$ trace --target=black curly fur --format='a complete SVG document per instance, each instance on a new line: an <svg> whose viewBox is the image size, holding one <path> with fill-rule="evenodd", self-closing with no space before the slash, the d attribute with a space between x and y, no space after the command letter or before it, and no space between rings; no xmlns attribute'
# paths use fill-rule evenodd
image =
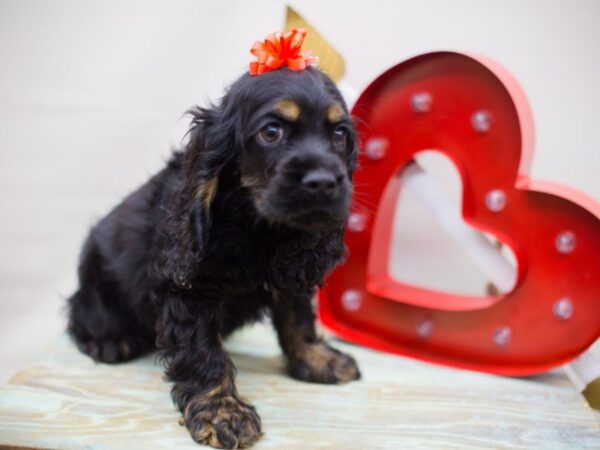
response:
<svg viewBox="0 0 600 450"><path fill-rule="evenodd" d="M326 274L343 257L344 247L342 238L357 155L355 133L340 94L329 79L315 68L298 72L282 69L255 77L245 75L233 84L217 106L192 109L193 122L189 143L184 151L175 153L165 168L129 196L92 229L83 247L79 269L79 289L69 300L69 332L81 350L96 360L111 363L128 360L157 347L166 366L166 376L173 384L172 397L185 416L185 423L195 441L230 448L249 446L261 435L261 423L253 407L239 399L234 384L235 368L220 343L231 331L266 314L271 314L292 376L309 381L336 383L360 377L353 359L325 345L315 332L311 299ZM321 169L337 177L333 193L307 191L304 174ZM298 121L276 115L272 109L276 101L291 99L301 112ZM276 145L265 145L256 135L271 123L285 131L285 138ZM326 111L334 103L342 105L345 115L331 124ZM337 131L337 144L332 144L332 134Z"/></svg>

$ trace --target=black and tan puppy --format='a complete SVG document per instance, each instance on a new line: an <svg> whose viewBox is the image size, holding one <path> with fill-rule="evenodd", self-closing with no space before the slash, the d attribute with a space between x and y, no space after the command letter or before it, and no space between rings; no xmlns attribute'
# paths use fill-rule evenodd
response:
<svg viewBox="0 0 600 450"><path fill-rule="evenodd" d="M100 362L114 363L129 360L158 347L166 365L166 377L173 383L172 398L183 414L185 424L194 440L217 447L240 448L252 445L261 435L261 421L253 406L240 399L234 383L235 369L222 345L222 339L237 328L266 314L271 316L292 377L316 383L340 383L360 378L355 360L327 345L316 333L311 299L326 274L341 260L344 250L342 238L351 194L351 180L357 157L355 132L342 97L330 79L314 67L297 72L284 68L258 76L245 75L233 84L217 106L194 110L190 143L183 152L176 152L166 167L128 197L92 229L82 251L79 269L80 288L69 300L69 331L81 350Z"/></svg>

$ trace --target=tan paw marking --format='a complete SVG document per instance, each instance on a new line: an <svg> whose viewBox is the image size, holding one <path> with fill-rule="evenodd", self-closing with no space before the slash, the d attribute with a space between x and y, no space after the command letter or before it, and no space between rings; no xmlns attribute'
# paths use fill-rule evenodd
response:
<svg viewBox="0 0 600 450"><path fill-rule="evenodd" d="M322 342L312 344L306 344L297 349L290 357L288 363L288 367L292 377L307 381L321 383L343 383L358 379L360 378L360 372L356 363L352 357L337 350Z"/></svg>
<svg viewBox="0 0 600 450"><path fill-rule="evenodd" d="M190 401L186 407L184 413L185 424L194 440L200 443L209 445L216 448L236 449L251 447L261 436L261 421L253 406L239 399L236 394L223 393L219 388L205 394L197 396Z"/></svg>

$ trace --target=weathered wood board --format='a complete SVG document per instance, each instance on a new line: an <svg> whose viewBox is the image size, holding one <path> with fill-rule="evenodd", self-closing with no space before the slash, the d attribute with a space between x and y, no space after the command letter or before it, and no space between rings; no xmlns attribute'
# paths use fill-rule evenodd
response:
<svg viewBox="0 0 600 450"><path fill-rule="evenodd" d="M340 343L339 347L355 355L364 374L361 381L342 386L321 386L294 381L283 374L283 362L272 331L266 325L260 324L233 336L227 346L238 369L238 387L241 394L255 404L263 420L265 435L255 449L400 449L481 448L600 449L600 413L591 410L562 374L556 372L529 379L511 379L439 367ZM116 366L97 364L78 352L65 335L49 345L37 360L14 376L8 384L0 387L0 445L56 449L194 449L201 448L190 439L185 429L177 424L179 415L171 403L168 385L162 381L162 372L153 355L129 363Z"/></svg>

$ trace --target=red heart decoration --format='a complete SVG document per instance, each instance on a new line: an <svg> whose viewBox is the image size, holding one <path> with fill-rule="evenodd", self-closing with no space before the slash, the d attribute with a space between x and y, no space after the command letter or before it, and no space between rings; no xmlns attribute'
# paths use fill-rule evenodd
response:
<svg viewBox="0 0 600 450"><path fill-rule="evenodd" d="M447 51L419 55L388 70L366 89L353 108L363 145L355 178L357 203L353 206L345 238L350 253L346 262L332 273L319 293L319 317L328 328L347 340L375 348L438 363L507 375L523 375L541 372L573 359L600 337L600 205L584 195L561 185L531 181L527 175L533 151L533 122L525 95L507 71L487 59ZM463 186L463 219L474 228L494 235L511 248L517 260L517 283L511 292L497 297L470 297L434 291L395 281L387 272L395 201L402 186L398 174L411 163L416 152L435 148L450 158L460 173ZM376 213L360 208L359 204L378 205Z"/></svg>

